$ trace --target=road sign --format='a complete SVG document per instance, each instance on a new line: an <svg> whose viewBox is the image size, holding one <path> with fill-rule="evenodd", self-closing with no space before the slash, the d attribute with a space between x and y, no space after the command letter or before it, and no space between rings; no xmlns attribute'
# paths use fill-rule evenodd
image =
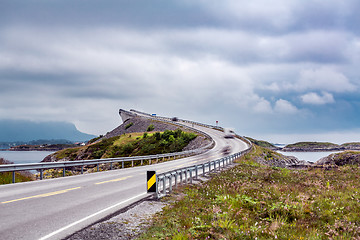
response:
<svg viewBox="0 0 360 240"><path fill-rule="evenodd" d="M156 171L147 171L147 191L148 193L155 192L156 192L156 186L157 188L156 181Z"/></svg>

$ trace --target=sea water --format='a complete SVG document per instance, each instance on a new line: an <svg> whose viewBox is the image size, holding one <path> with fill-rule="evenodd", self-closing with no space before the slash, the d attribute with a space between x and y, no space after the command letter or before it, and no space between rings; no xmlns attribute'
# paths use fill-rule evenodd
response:
<svg viewBox="0 0 360 240"><path fill-rule="evenodd" d="M55 152L51 151L0 151L0 157L5 159L16 164L25 163L38 163L42 161L45 157Z"/></svg>
<svg viewBox="0 0 360 240"><path fill-rule="evenodd" d="M316 152L289 152L277 151L280 153L286 156L294 156L300 160L303 160L311 162L315 162L324 157L328 156L333 153L337 153L340 151L334 151Z"/></svg>

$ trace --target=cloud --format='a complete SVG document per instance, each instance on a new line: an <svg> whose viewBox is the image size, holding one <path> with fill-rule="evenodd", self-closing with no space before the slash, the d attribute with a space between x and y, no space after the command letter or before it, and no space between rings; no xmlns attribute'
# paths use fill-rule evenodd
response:
<svg viewBox="0 0 360 240"><path fill-rule="evenodd" d="M275 102L274 110L280 113L293 114L298 112L298 109L288 101L286 100L280 99Z"/></svg>
<svg viewBox="0 0 360 240"><path fill-rule="evenodd" d="M331 68L325 67L314 69L309 69L303 70L300 74L300 78L298 82L293 86L299 90L320 90L334 92L350 92L356 90L356 86L350 82L348 78L342 73Z"/></svg>
<svg viewBox="0 0 360 240"><path fill-rule="evenodd" d="M257 113L272 113L273 111L272 107L271 106L270 102L262 98L263 99L260 99L256 104L255 102L254 111Z"/></svg>
<svg viewBox="0 0 360 240"><path fill-rule="evenodd" d="M30 0L25 3L5 0L0 11L0 117L36 120L60 120L73 122L84 132L102 134L118 124L117 108L138 108L145 111L182 116L196 120L212 121L216 118L249 129L263 129L296 131L310 128L309 117L327 119L339 108L340 102L345 107L343 116L355 116L358 104L360 51L357 8L359 4L353 0L342 2L331 0L325 4L318 0L300 1L277 0L270 5L264 0L245 1L237 0L165 1L144 2L140 1L108 1L104 4L94 0L85 2L76 0L70 5L61 1L38 1ZM328 127L336 125L348 127L340 117ZM309 112L298 122L294 121L296 113ZM270 115L277 123L265 120ZM316 113L311 105L317 105Z"/></svg>
<svg viewBox="0 0 360 240"><path fill-rule="evenodd" d="M321 105L335 102L334 98L332 94L326 92L322 92L322 95L312 92L306 94L301 96L301 100L305 103L308 104Z"/></svg>

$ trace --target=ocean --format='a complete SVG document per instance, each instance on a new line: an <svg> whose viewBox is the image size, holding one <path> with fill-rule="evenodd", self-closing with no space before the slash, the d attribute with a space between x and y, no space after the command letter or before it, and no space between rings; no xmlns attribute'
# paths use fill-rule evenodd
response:
<svg viewBox="0 0 360 240"><path fill-rule="evenodd" d="M16 163L14 164L27 163L37 163L41 162L44 158L50 154L55 153L51 151L0 151L0 157L5 158L3 159Z"/></svg>
<svg viewBox="0 0 360 240"><path fill-rule="evenodd" d="M333 153L338 153L334 151L318 152L287 152L277 151L280 153L286 156L294 156L300 160L305 160L311 162L315 162L320 159L329 155Z"/></svg>

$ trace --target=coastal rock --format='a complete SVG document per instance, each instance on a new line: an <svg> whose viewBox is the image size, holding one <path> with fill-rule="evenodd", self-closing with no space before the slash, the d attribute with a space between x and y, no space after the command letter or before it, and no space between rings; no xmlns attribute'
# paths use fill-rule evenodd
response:
<svg viewBox="0 0 360 240"><path fill-rule="evenodd" d="M329 156L322 158L316 162L315 161L315 165L335 165L339 166L348 165L360 165L360 152L358 151L345 151L343 152L331 154Z"/></svg>
<svg viewBox="0 0 360 240"><path fill-rule="evenodd" d="M267 151L260 155L255 158L256 161L261 164L273 167L288 168L299 168L305 166L310 166L311 164L312 163L302 160L300 160L293 156L286 156L279 153L273 151L267 150Z"/></svg>

